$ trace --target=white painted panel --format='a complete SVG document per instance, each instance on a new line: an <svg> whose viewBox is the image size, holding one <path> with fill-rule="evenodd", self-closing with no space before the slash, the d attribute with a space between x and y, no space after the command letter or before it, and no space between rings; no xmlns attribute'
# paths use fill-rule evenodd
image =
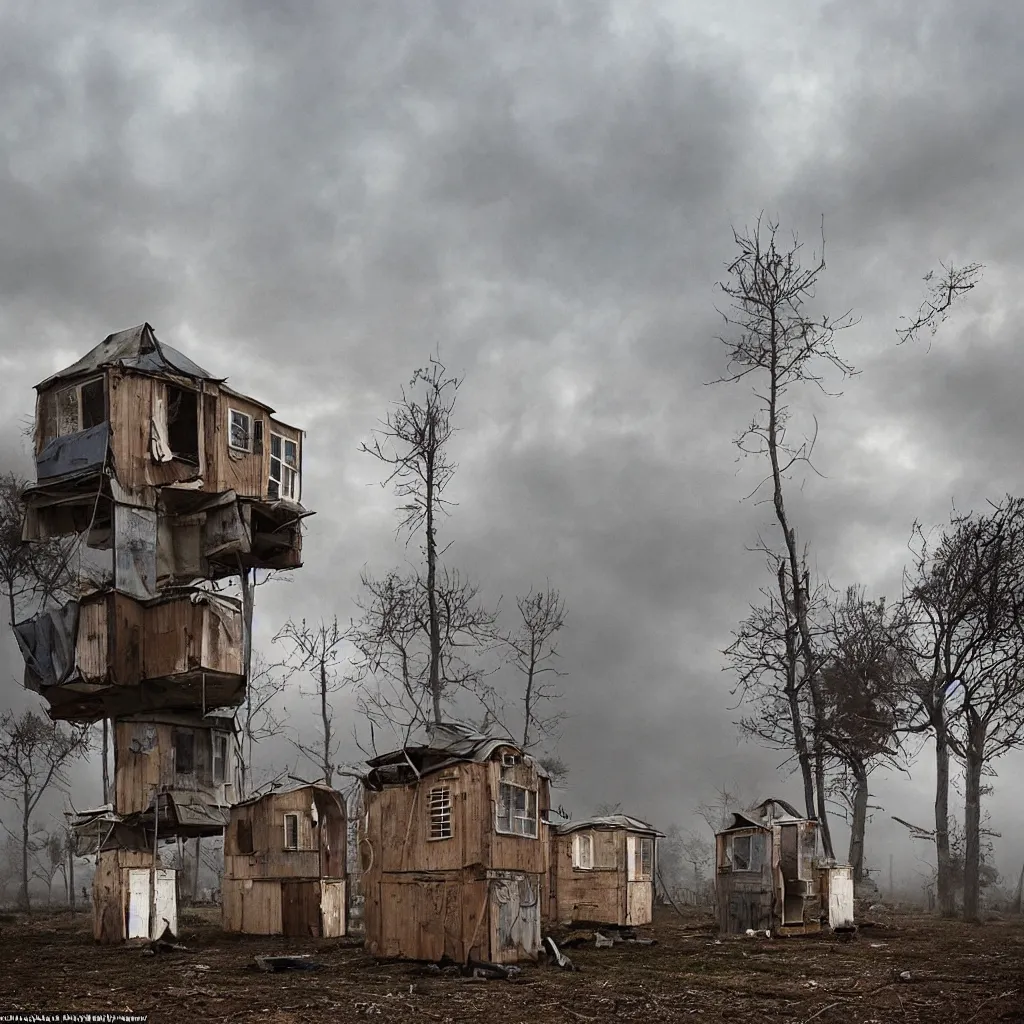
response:
<svg viewBox="0 0 1024 1024"><path fill-rule="evenodd" d="M627 882L626 926L635 927L650 924L652 920L653 892L653 882Z"/></svg>
<svg viewBox="0 0 1024 1024"><path fill-rule="evenodd" d="M832 929L852 927L854 921L854 889L851 866L829 868L829 924Z"/></svg>
<svg viewBox="0 0 1024 1024"><path fill-rule="evenodd" d="M152 937L157 938L161 937L166 929L170 929L171 934L176 936L178 931L176 905L176 872L171 869L159 869L156 873L156 913Z"/></svg>
<svg viewBox="0 0 1024 1024"><path fill-rule="evenodd" d="M144 938L149 937L150 899L150 873L148 869L137 869L128 870L129 882L129 898L127 939Z"/></svg>
<svg viewBox="0 0 1024 1024"><path fill-rule="evenodd" d="M321 902L322 938L343 937L346 933L346 881L338 880L334 881L322 880L321 885Z"/></svg>

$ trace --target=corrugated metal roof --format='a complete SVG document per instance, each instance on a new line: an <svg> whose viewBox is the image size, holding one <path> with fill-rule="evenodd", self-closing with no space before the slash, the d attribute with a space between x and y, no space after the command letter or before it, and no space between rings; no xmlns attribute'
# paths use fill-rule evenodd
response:
<svg viewBox="0 0 1024 1024"><path fill-rule="evenodd" d="M485 734L463 723L451 722L432 726L427 729L425 738L420 743L410 743L407 747L380 755L365 762L372 768L376 768L405 763L407 756L421 759L431 755L440 756L444 759L431 765L424 774L433 773L459 761L487 762L498 748L505 746L514 748L534 764L538 773L543 777L548 777L547 771L534 758L522 751L519 745L507 735Z"/></svg>
<svg viewBox="0 0 1024 1024"><path fill-rule="evenodd" d="M340 792L320 782L309 783L301 782L291 786L272 789L251 796L232 805L234 807L241 807L257 803L268 798L291 794L307 789L314 790L336 797L340 800L342 796Z"/></svg>
<svg viewBox="0 0 1024 1024"><path fill-rule="evenodd" d="M556 831L561 834L565 834L584 829L617 829L641 832L663 838L664 834L654 828L649 824L637 818L623 814L612 814L567 821L557 826Z"/></svg>
<svg viewBox="0 0 1024 1024"><path fill-rule="evenodd" d="M135 327L109 335L78 361L48 378L36 386L39 391L59 380L80 376L113 365L122 365L128 368L155 374L166 373L198 379L220 382L222 378L215 377L186 356L170 346L159 342L152 327L147 322Z"/></svg>

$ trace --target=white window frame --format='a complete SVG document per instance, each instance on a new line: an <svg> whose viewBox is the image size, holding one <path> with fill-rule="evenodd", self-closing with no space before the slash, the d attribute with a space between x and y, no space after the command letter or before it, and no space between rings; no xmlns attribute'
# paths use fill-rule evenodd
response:
<svg viewBox="0 0 1024 1024"><path fill-rule="evenodd" d="M429 832L428 841L443 841L453 838L454 834L452 807L452 796L450 786L437 786L429 790L428 797Z"/></svg>
<svg viewBox="0 0 1024 1024"><path fill-rule="evenodd" d="M511 783L501 782L499 786L499 796L495 810L495 829L499 834L512 835L535 840L539 839L539 802L537 790ZM516 792L525 793L525 813L519 814L515 805L514 797ZM503 804L503 791L507 792L508 798L507 804ZM532 831L525 831L526 824L532 824ZM507 812L502 820L503 806Z"/></svg>
<svg viewBox="0 0 1024 1024"><path fill-rule="evenodd" d="M572 867L577 870L593 870L594 864L594 848L593 835L588 833L573 835L572 852Z"/></svg>
<svg viewBox="0 0 1024 1024"><path fill-rule="evenodd" d="M299 848L300 832L299 827L299 814L294 812L289 812L284 814L283 818L284 834L284 850L289 851L297 851ZM294 821L295 843L291 845L289 839L289 823Z"/></svg>
<svg viewBox="0 0 1024 1024"><path fill-rule="evenodd" d="M653 880L654 868L654 840L651 836L629 835L628 840L628 849L627 880L631 882L648 882ZM649 866L645 872L643 865L643 853L644 849L649 850Z"/></svg>
<svg viewBox="0 0 1024 1024"><path fill-rule="evenodd" d="M252 454L254 439L254 418L252 414L236 408L228 406L228 445L231 450ZM248 424L247 431L247 446L241 446L235 443L233 429L234 417L244 417Z"/></svg>
<svg viewBox="0 0 1024 1024"><path fill-rule="evenodd" d="M278 491L276 498L299 502L300 491L299 442L282 434L270 431L268 470L268 495L270 495L270 481L277 483ZM294 465L289 465L285 458L284 453L286 444L292 444L295 450ZM275 440L279 441L281 455L276 457L273 453ZM274 463L278 464L279 477L274 477ZM286 489L284 485L288 477L290 473L290 487Z"/></svg>
<svg viewBox="0 0 1024 1024"><path fill-rule="evenodd" d="M228 753L229 749L228 734L221 732L212 732L211 737L211 773L213 784L218 785L228 783ZM223 755L221 759L219 778L218 775L218 754L222 744Z"/></svg>

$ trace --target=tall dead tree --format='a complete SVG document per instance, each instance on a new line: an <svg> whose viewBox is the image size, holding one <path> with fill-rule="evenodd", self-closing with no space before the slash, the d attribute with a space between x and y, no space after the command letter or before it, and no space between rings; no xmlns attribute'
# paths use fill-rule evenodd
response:
<svg viewBox="0 0 1024 1024"><path fill-rule="evenodd" d="M741 733L763 744L789 752L788 762L795 758L801 774L808 817L814 817L816 774L826 765L825 749L818 744L813 760L807 736L816 721L807 674L800 671L800 633L791 604L787 605L788 589L784 559L768 553L768 560L775 568L775 589L762 588L763 604L751 606L751 612L734 633L733 643L723 652L737 681L732 691L750 711L737 722ZM824 587L817 587L806 599L806 611L815 664L820 664L825 632L822 622L826 605Z"/></svg>
<svg viewBox="0 0 1024 1024"><path fill-rule="evenodd" d="M341 669L346 662L344 651L346 637L335 618L308 625L305 619L298 623L289 620L274 638L272 642L283 642L291 647L290 662L295 671L310 676L316 685L313 693L298 691L300 696L310 696L317 700L320 723L320 738L316 745L307 744L297 737L292 737L291 742L299 752L319 768L326 785L332 786L338 752L338 736L334 733L331 695L347 686L350 681Z"/></svg>
<svg viewBox="0 0 1024 1024"><path fill-rule="evenodd" d="M1024 500L1011 497L978 515L955 515L937 543L931 546L919 524L915 524L914 561L906 576L906 600L913 628L908 638L908 650L919 666L913 692L915 715L907 730L931 733L936 745L937 772L934 831L938 868L937 877L940 913L953 916L956 882L950 844L950 754L960 758L965 764L964 873L964 915L969 919L977 919L980 887L982 778L993 760L1024 743Z"/></svg>
<svg viewBox="0 0 1024 1024"><path fill-rule="evenodd" d="M565 716L563 712L545 713L543 709L559 699L561 695L553 689L552 679L565 674L557 670L557 635L565 624L565 603L558 591L549 585L542 591L532 591L524 597L518 597L516 601L520 619L517 629L505 635L504 640L512 664L523 677L522 708L523 712L522 746L526 751L543 738L551 736Z"/></svg>
<svg viewBox="0 0 1024 1024"><path fill-rule="evenodd" d="M417 370L371 443L360 448L390 468L382 486L393 486L400 503L398 535L405 534L407 546L418 537L423 561L406 574L393 570L382 579L363 574L363 595L357 602L363 615L350 634L361 656L360 671L363 682L363 707L387 716L401 708L420 723L443 723L446 705L461 691L478 692L484 674L475 656L496 642L495 627L497 613L481 605L478 587L442 562L449 545L441 548L438 539L438 520L452 508L443 495L457 468L447 449L453 434L452 416L461 379L449 375L441 362L433 357L428 367Z"/></svg>
<svg viewBox="0 0 1024 1024"><path fill-rule="evenodd" d="M271 663L257 652L253 657L244 704L236 712L236 721L240 736L241 758L241 785L243 794L248 796L253 786L254 776L254 746L261 741L280 732L281 724L274 710L274 702L279 699L285 689L286 679L282 672L282 666Z"/></svg>
<svg viewBox="0 0 1024 1024"><path fill-rule="evenodd" d="M796 634L791 655L795 667L785 675L789 690L798 683L809 691L812 721L804 723L797 704L790 700L794 748L803 776L808 815L819 819L826 856L832 857L832 841L827 819L823 741L818 719L821 707L820 689L809 618L810 587L805 550L801 551L785 499L784 482L795 465L811 463L815 435L792 442L787 434L790 418L788 397L794 388L810 384L825 391L825 372L847 377L857 372L835 350L836 333L854 323L849 315L837 319L808 313L807 308L824 267L824 233L821 253L805 268L801 262L801 245L796 237L788 247L778 244L778 223L759 219L752 231L732 233L740 254L727 266L728 280L719 285L730 301L729 309L722 313L729 335L720 338L727 350L727 372L718 382L751 381L758 406L750 424L735 441L741 452L768 459L771 500L782 544L781 552L766 544L759 545L771 558L780 589L781 606L792 619Z"/></svg>
<svg viewBox="0 0 1024 1024"><path fill-rule="evenodd" d="M33 836L31 820L45 794L54 787L66 790L70 782L66 772L71 763L88 751L88 730L76 728L67 729L32 711L27 711L19 716L7 711L0 719L0 794L17 804L20 818L21 871L20 903L24 909L30 910L29 886Z"/></svg>

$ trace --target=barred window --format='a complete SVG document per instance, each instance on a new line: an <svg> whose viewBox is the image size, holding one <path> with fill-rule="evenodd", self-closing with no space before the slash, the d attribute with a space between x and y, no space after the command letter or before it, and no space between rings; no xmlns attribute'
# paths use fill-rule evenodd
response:
<svg viewBox="0 0 1024 1024"><path fill-rule="evenodd" d="M449 787L435 787L429 791L428 806L429 810L430 830L429 839L434 840L442 840L452 838L453 834L452 819L451 795Z"/></svg>

